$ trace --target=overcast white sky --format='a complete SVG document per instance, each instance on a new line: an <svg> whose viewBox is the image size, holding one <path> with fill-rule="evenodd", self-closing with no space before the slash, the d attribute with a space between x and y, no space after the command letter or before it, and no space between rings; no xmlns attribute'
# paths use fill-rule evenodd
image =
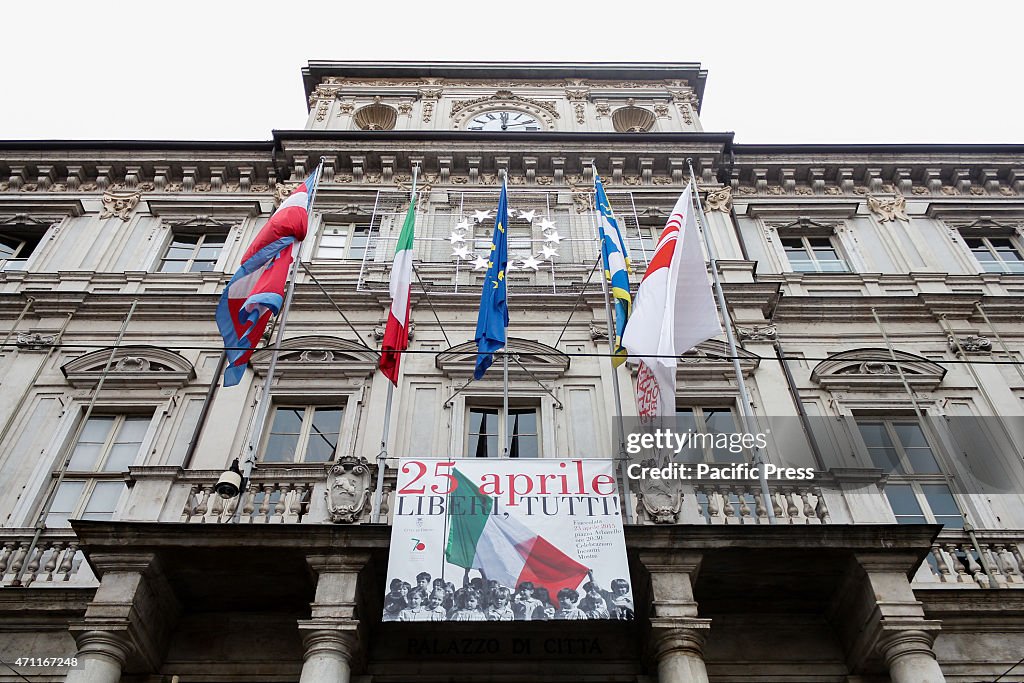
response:
<svg viewBox="0 0 1024 683"><path fill-rule="evenodd" d="M478 0L474 2L377 1L233 2L178 0L171 2L31 2L4 4L4 66L0 71L0 139L139 139L266 140L274 129L302 128L307 114L299 69L310 60L378 60L699 61L709 72L702 117L706 131L734 131L740 143L1024 143L1024 86L1019 72L1024 3L906 2L900 0L847 2L560 2L556 0Z"/></svg>

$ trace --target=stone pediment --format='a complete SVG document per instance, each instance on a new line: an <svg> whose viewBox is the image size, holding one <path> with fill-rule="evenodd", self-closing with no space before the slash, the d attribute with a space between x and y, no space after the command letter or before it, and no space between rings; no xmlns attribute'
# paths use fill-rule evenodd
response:
<svg viewBox="0 0 1024 683"><path fill-rule="evenodd" d="M731 378L735 376L733 365L727 342L717 340L708 340L682 355L677 366L677 379L685 382L700 379L708 379ZM745 378L750 377L760 363L760 356L744 349L737 348L742 373Z"/></svg>
<svg viewBox="0 0 1024 683"><path fill-rule="evenodd" d="M554 380L569 370L570 358L559 350L536 341L511 337L508 340L507 349L512 355L509 360L509 376L518 379L528 378L531 373L538 379ZM477 354L477 346L474 340L450 348L437 356L435 364L447 377L472 375ZM487 379L501 379L502 363L500 356L496 355L492 369L488 371Z"/></svg>
<svg viewBox="0 0 1024 683"><path fill-rule="evenodd" d="M946 372L945 368L929 359L902 351L895 351L895 362L886 348L862 348L838 353L821 362L812 370L811 379L822 387L832 389L858 389L906 391L900 375L900 369L910 387L933 389L941 383Z"/></svg>
<svg viewBox="0 0 1024 683"><path fill-rule="evenodd" d="M194 365L178 353L153 346L123 346L115 350L108 348L84 354L64 364L60 369L73 387L93 387L97 384L112 353L113 357L104 384L104 388L116 388L181 387L196 377Z"/></svg>
<svg viewBox="0 0 1024 683"><path fill-rule="evenodd" d="M327 377L371 377L377 367L379 356L377 352L350 340L330 336L310 335L283 340L276 370L277 375L291 379L323 379ZM251 364L257 376L265 377L270 364L272 348L263 348L252 355Z"/></svg>

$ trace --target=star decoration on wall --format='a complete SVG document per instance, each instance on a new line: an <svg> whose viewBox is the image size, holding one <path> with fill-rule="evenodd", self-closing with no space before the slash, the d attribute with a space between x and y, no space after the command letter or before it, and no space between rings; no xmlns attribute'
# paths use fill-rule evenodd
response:
<svg viewBox="0 0 1024 683"><path fill-rule="evenodd" d="M528 223L533 230L538 230L544 236L544 242L537 253L524 253L508 254L507 271L523 270L537 272L544 263L559 255L553 245L557 245L562 238L556 230L556 222L544 217L538 217L538 209L520 210L511 208L507 210L508 221L505 225L510 225L514 220ZM492 217L492 211L473 210L473 218L459 217L448 238L453 248L452 256L470 262L474 271L485 271L492 265L488 259L490 242L488 238L486 246L481 246L480 239L491 237L489 226L482 226L483 234L475 234L475 228ZM534 232L534 237L539 236Z"/></svg>
<svg viewBox="0 0 1024 683"><path fill-rule="evenodd" d="M534 271L538 271L538 267L542 263L531 255L522 261L520 268L524 270L528 269L532 269Z"/></svg>

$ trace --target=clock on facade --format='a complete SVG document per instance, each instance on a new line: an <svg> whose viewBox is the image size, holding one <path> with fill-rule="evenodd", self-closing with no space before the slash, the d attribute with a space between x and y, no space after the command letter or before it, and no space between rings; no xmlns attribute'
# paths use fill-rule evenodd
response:
<svg viewBox="0 0 1024 683"><path fill-rule="evenodd" d="M534 116L525 112L513 110L496 110L477 115L470 120L467 129L473 131L541 131L541 125Z"/></svg>

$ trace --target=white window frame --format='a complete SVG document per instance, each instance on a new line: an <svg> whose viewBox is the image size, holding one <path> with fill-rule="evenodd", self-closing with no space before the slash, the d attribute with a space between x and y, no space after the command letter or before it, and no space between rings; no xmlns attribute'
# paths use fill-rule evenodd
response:
<svg viewBox="0 0 1024 683"><path fill-rule="evenodd" d="M121 430L127 420L132 419L147 420L147 426L131 464L136 464L142 459L148 447L153 424L153 415L144 413L117 413L104 411L90 415L89 420L83 422L73 437L74 441L70 446L69 457L81 443L88 421L113 418L114 422L102 445L92 470L67 470L61 480L61 485L80 482L85 483L75 505L67 514L67 519L82 519L98 484L104 482L117 482L122 484L122 490L112 510L112 519L116 517L119 510L124 501L127 488L124 484L124 470L104 471L104 467L108 461ZM53 480L59 476L59 470L51 472ZM53 523L49 520L53 513L48 511L47 527Z"/></svg>
<svg viewBox="0 0 1024 683"><path fill-rule="evenodd" d="M1015 235L1005 234L960 234L977 267L984 273L1024 274L1024 250ZM1022 260L1014 262L1008 262L1003 260L998 249L994 248L991 240L1006 240ZM983 261L977 258L976 251L970 244L970 240L981 240L983 247L993 256L993 260ZM998 264L1000 268L996 270L990 270L986 268L986 264Z"/></svg>
<svg viewBox="0 0 1024 683"><path fill-rule="evenodd" d="M372 228L369 216L363 221L335 222L325 222L319 232L313 259L320 261L362 261L366 259L373 261L377 246L372 239ZM354 254L353 237L358 233L365 233L366 243L360 247L361 253ZM331 237L344 237L345 241L342 246L324 246L324 239ZM322 252L324 248L342 250L342 256L325 256Z"/></svg>
<svg viewBox="0 0 1024 683"><path fill-rule="evenodd" d="M259 462L268 466L281 465L312 465L321 466L325 463L335 461L346 445L345 436L349 410L347 401L343 396L316 402L308 402L304 403L300 400L289 400L285 398L273 404L261 444ZM265 460L277 413L281 410L303 410L303 416L292 460ZM309 461L305 459L308 453L309 442L313 435L313 419L317 409L322 410L340 410L342 414L338 426L338 439L334 451L328 460Z"/></svg>
<svg viewBox="0 0 1024 683"><path fill-rule="evenodd" d="M25 230L19 230L12 232L2 230L0 234L6 246L10 246L8 242L18 242L17 246L13 247L13 253L9 256L0 256L0 271L11 270L25 270L29 261L36 253L42 243L45 233L41 233L37 236L22 234ZM21 256L29 245L30 249L27 255Z"/></svg>
<svg viewBox="0 0 1024 683"><path fill-rule="evenodd" d="M229 234L225 231L203 231L177 230L171 229L168 240L157 260L155 272L162 274L180 274L198 272L217 272L219 263L223 259L228 242ZM198 254L205 245L207 238L221 238L221 244L217 256L212 262L210 269L206 271L198 270L193 272L192 267L197 261L208 262L210 259L198 259ZM176 239L194 237L198 238L190 256L186 259L168 259L168 253L173 247ZM163 270L163 265L168 262L185 263L184 269L179 271L172 270L168 271Z"/></svg>
<svg viewBox="0 0 1024 683"><path fill-rule="evenodd" d="M705 412L728 412L732 419L733 429L739 433L741 422L734 404L697 403L678 403L677 408L677 417L681 411L692 411L697 434L713 434L719 432L709 432ZM750 454L746 449L740 453L730 454L736 459L730 460L721 460L716 458L714 449L704 446L703 451L703 462L714 465L724 465L736 462L749 462Z"/></svg>
<svg viewBox="0 0 1024 683"><path fill-rule="evenodd" d="M848 273L852 272L849 258L844 252L839 241L835 235L817 234L795 234L784 232L779 232L779 245L790 271L796 273ZM842 265L842 270L824 270L809 241L809 240L828 240L831 248L838 256L837 262ZM814 265L814 269L799 269L795 267L785 243L788 240L800 240L806 259L803 260Z"/></svg>
<svg viewBox="0 0 1024 683"><path fill-rule="evenodd" d="M508 419L504 412L504 406L500 403L495 404L492 399L468 398L465 403L465 424L463 436L464 445L463 449L464 457L470 458L477 457L469 452L472 442L471 433L472 423L471 414L473 410L481 410L494 411L498 417L498 447L496 455L487 457L501 457L506 447L511 447L507 425ZM542 407L540 403L517 399L509 403L509 415L513 415L517 411L529 410L534 412L536 432L523 436L535 436L537 444L537 458L543 458L544 428L542 420Z"/></svg>
<svg viewBox="0 0 1024 683"><path fill-rule="evenodd" d="M632 264L644 265L648 264L654 253L660 235L655 224L641 222L631 226L627 225L623 226L620 220L620 229L623 233L623 238L628 255Z"/></svg>
<svg viewBox="0 0 1024 683"><path fill-rule="evenodd" d="M962 513L963 506L952 484L951 477L947 475L940 449L919 420L913 416L855 414L856 439L866 461L877 468L860 428L862 424L881 423L896 454L901 471L889 472L883 489L889 486L909 486L923 517L929 523L945 523L940 519L936 518L923 486L944 486L957 504L957 509L960 516L961 528L964 521ZM914 424L922 435L939 471L934 473L922 473L914 471L905 447L896 430L897 424ZM898 515L892 510L897 520L912 515ZM886 495L887 503L892 507L890 498ZM948 518L953 515L941 515Z"/></svg>

